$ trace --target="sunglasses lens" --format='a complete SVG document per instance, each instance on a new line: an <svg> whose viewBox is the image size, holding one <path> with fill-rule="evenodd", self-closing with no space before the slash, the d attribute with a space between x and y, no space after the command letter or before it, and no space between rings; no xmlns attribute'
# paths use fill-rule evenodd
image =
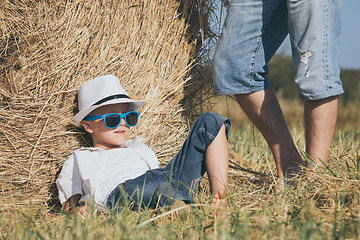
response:
<svg viewBox="0 0 360 240"><path fill-rule="evenodd" d="M118 115L112 114L107 116L106 116L105 120L106 122L106 126L109 128L114 128L118 126L120 122L120 116Z"/></svg>
<svg viewBox="0 0 360 240"><path fill-rule="evenodd" d="M131 112L127 113L126 117L126 121L129 126L135 126L137 124L138 120L138 114L135 112Z"/></svg>

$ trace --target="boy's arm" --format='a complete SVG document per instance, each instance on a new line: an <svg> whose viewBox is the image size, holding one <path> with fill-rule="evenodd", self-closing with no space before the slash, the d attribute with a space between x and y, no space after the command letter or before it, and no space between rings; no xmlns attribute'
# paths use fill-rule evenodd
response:
<svg viewBox="0 0 360 240"><path fill-rule="evenodd" d="M74 204L77 204L83 191L82 186L82 180L78 165L77 163L75 154L74 153L65 161L60 173L56 181L56 183L59 193L59 198L60 202L64 207L62 208L69 213L74 206L75 208ZM76 195L80 195L76 197ZM66 207L65 205L66 202Z"/></svg>
<svg viewBox="0 0 360 240"><path fill-rule="evenodd" d="M79 201L81 197L81 194L76 194L72 196L64 203L63 208L63 210L68 213L72 213L75 208L79 206Z"/></svg>

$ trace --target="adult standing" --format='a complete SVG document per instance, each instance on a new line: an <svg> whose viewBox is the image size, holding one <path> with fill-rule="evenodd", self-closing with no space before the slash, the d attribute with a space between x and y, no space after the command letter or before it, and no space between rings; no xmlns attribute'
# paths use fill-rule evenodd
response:
<svg viewBox="0 0 360 240"><path fill-rule="evenodd" d="M297 71L295 81L299 91L299 97L304 100L304 111L306 146L306 152L314 161L315 165L307 163L307 169L313 169L328 161L329 153L328 149L331 145L337 117L338 97L343 91L340 79L340 70L338 61L341 23L341 0L230 0L227 16L222 34L216 50L214 62L214 73L215 87L217 94L227 95L234 94L238 103L250 119L260 131L266 140L273 154L277 168L278 177L283 178L299 172L299 165L304 164L290 134L277 99L267 78L268 70L267 64L280 46L284 39L289 33L292 49L292 58Z"/></svg>

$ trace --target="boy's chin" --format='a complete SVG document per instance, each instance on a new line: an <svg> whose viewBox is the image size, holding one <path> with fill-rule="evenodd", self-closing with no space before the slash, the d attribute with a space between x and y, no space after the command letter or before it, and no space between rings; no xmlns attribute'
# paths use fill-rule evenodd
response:
<svg viewBox="0 0 360 240"><path fill-rule="evenodd" d="M123 144L126 141L116 141L118 142L114 142L102 143L94 144L94 147L99 147L106 150L120 148Z"/></svg>
<svg viewBox="0 0 360 240"><path fill-rule="evenodd" d="M120 142L116 142L110 145L111 146L114 148L118 148L122 146L123 145L125 141L118 141Z"/></svg>
<svg viewBox="0 0 360 240"><path fill-rule="evenodd" d="M106 143L109 145L117 146L121 146L125 142L127 138L124 136L118 136L112 139L108 139L103 142Z"/></svg>

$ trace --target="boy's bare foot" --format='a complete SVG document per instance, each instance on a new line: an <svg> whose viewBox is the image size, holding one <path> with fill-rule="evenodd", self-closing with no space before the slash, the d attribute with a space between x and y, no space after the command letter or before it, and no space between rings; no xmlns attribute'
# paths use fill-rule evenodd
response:
<svg viewBox="0 0 360 240"><path fill-rule="evenodd" d="M224 211L223 213L220 209L225 207L226 203L226 190L224 188L220 188L214 195L213 202L213 206L215 209L213 213L213 216L224 216Z"/></svg>
<svg viewBox="0 0 360 240"><path fill-rule="evenodd" d="M217 193L215 193L213 200L213 206L216 208L220 208L225 206L226 202L226 192L224 188L220 188L222 189L219 189Z"/></svg>

